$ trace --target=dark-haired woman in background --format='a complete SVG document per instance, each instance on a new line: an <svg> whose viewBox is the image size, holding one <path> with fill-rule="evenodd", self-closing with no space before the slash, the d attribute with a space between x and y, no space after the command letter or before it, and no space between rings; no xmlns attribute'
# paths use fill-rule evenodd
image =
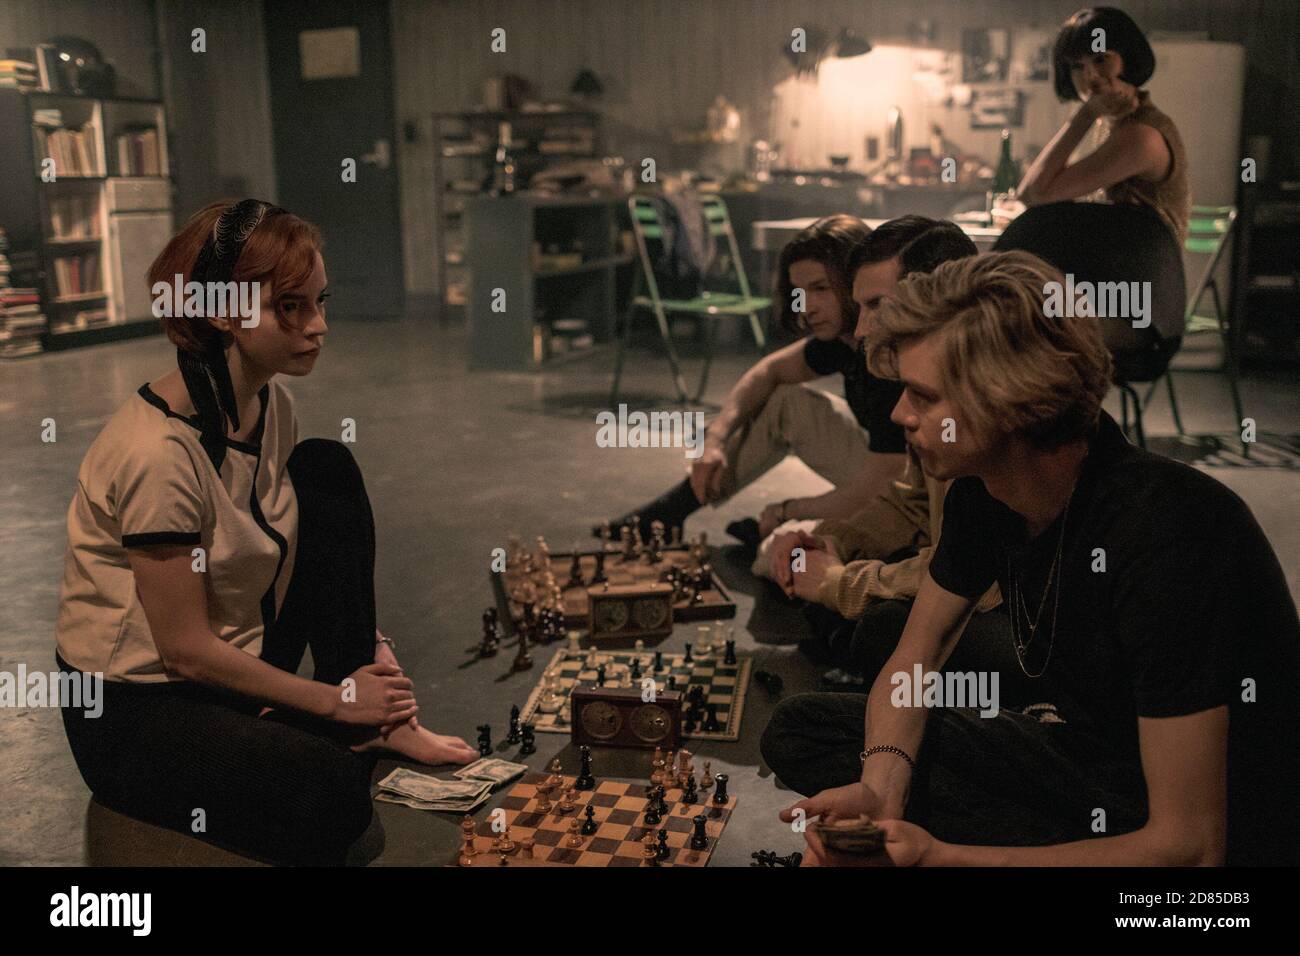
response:
<svg viewBox="0 0 1300 956"><path fill-rule="evenodd" d="M1185 149L1175 123L1152 103L1148 92L1140 88L1155 72L1155 54L1135 22L1122 11L1108 6L1082 9L1066 20L1056 39L1053 54L1055 90L1061 101L1082 100L1082 105L1032 163L1019 186L1019 198L1030 206L1080 198L1101 191L1110 202L1143 204L1155 210L1180 242L1185 238L1191 205ZM1069 158L1098 120L1103 120L1105 138L1096 150L1072 164Z"/></svg>
<svg viewBox="0 0 1300 956"><path fill-rule="evenodd" d="M888 420L897 396L897 385L869 375L854 336L857 316L849 256L872 232L861 220L844 214L821 218L787 242L779 257L775 304L782 326L804 337L768 355L747 371L729 392L719 413L707 427L703 453L693 463L688 477L654 501L611 523L616 531L636 513L644 530L653 519L676 528L705 503L720 504L793 453L835 487L828 493L767 506L754 529L752 520L733 524L728 531L754 546L786 520L848 517L885 489L902 470L904 446L900 429ZM804 384L836 372L844 376L844 398ZM895 277L881 275L877 295L889 289ZM793 294L801 290L802 309Z"/></svg>

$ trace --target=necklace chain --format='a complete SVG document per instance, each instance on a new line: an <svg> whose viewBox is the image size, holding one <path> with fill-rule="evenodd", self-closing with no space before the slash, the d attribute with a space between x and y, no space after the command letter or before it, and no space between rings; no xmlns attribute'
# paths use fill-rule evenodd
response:
<svg viewBox="0 0 1300 956"><path fill-rule="evenodd" d="M1023 594L1023 587L1008 555L1008 579L1012 591L1010 603L1013 643L1020 668L1027 677L1034 678L1041 677L1049 665L1054 643L1060 596L1062 590L1063 570L1061 562L1069 509L1074 492L1073 488L1064 508L1056 552L1048 572L1047 579L1037 613L1031 621ZM1053 578L1056 578L1056 591L1046 656L1042 668L1036 673L1031 673L1025 665L1025 654L1036 637L1048 595L1052 592ZM1028 640L1024 640L1024 628L1026 624L1029 632ZM1022 610L1025 618L1024 625L1019 621Z"/></svg>

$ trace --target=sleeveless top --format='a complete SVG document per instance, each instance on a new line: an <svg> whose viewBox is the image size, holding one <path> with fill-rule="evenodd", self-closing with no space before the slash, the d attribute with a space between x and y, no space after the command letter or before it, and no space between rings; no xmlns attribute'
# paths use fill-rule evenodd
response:
<svg viewBox="0 0 1300 956"><path fill-rule="evenodd" d="M1163 180L1153 181L1134 176L1113 185L1104 190L1105 198L1114 203L1136 203L1151 207L1173 231L1181 246L1187 236L1187 228L1191 210L1191 199L1187 173L1187 160L1183 142L1176 126L1168 116L1152 104L1148 91L1138 91L1139 105L1135 111L1120 120L1118 126L1133 123L1141 123L1152 127L1162 135L1171 153L1171 168ZM1109 137L1109 128L1102 122L1098 145Z"/></svg>
<svg viewBox="0 0 1300 956"><path fill-rule="evenodd" d="M162 544L190 546L193 571L203 574L209 627L219 640L259 657L264 635L278 615L294 565L298 522L297 497L287 471L288 458L297 441L297 424L289 392L275 379L260 391L260 422L246 442L227 438L228 452L219 474L201 445L198 418L179 415L146 384L111 418L83 458L67 519L68 542L57 624L57 647L61 658L80 671L102 673L105 680L135 683L159 683L180 679L166 671L139 599L127 551Z"/></svg>

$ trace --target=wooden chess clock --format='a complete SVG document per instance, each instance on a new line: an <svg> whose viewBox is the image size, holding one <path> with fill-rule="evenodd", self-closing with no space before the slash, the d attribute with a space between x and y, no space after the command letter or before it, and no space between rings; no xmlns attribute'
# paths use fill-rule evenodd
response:
<svg viewBox="0 0 1300 956"><path fill-rule="evenodd" d="M602 746L677 749L681 736L682 692L673 690L658 691L653 702L643 701L641 687L603 687L593 684L578 684L572 690L570 700L572 712L572 740L574 744Z"/></svg>
<svg viewBox="0 0 1300 956"><path fill-rule="evenodd" d="M624 585L599 585L587 587L589 636L594 640L654 638L671 634L673 627L673 587L660 581L642 584Z"/></svg>

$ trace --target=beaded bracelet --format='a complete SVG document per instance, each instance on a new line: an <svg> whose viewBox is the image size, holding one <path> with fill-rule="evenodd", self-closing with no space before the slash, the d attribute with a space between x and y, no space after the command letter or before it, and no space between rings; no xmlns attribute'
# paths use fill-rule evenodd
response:
<svg viewBox="0 0 1300 956"><path fill-rule="evenodd" d="M915 770L915 764L913 760L905 751L898 747L893 745L878 745L863 751L860 755L860 761L864 763L867 758L873 754L882 752L887 753L891 753L901 757L909 764L910 769Z"/></svg>

